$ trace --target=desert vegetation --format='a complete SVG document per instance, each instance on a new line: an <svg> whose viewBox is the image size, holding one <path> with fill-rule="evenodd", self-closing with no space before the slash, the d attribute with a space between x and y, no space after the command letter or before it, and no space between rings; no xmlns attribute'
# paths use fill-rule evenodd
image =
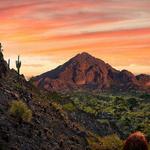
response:
<svg viewBox="0 0 150 150"><path fill-rule="evenodd" d="M10 109L10 114L15 117L20 121L29 122L31 122L32 116L32 112L25 103L20 100L18 101L12 101Z"/></svg>
<svg viewBox="0 0 150 150"><path fill-rule="evenodd" d="M53 97L53 101L68 113L68 116L80 124L88 133L87 140L92 150L96 150L100 149L105 150L122 150L124 141L133 131L142 131L146 136L149 141L150 137L150 124L149 119L150 113L149 94L142 93L134 94L129 93L123 94L96 93L80 92L75 92L71 93L62 95L55 93ZM105 131L110 130L107 132Z"/></svg>

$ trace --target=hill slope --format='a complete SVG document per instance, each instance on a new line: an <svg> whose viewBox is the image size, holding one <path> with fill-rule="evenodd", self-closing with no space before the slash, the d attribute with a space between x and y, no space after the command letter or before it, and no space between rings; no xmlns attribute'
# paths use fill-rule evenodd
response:
<svg viewBox="0 0 150 150"><path fill-rule="evenodd" d="M20 76L19 82L18 80L17 73L13 70L9 70L5 61L1 58L0 67L0 74L2 75L0 78L0 150L11 150L9 149L18 150L16 149L23 150L39 150L37 149L46 150L63 149L67 150L72 149L85 150L88 146L86 138L82 136L82 131L79 129L74 127L75 125L69 120L65 114L65 112L61 112L58 107L55 103L51 103L50 99L48 99L44 92L41 92L25 80L23 76ZM15 116L12 116L10 112L10 104L15 100L20 101L27 105L32 112L33 116L31 122L26 122L18 120Z"/></svg>
<svg viewBox="0 0 150 150"><path fill-rule="evenodd" d="M49 71L34 78L34 82L37 87L43 88L49 91L53 91L51 90L58 91L76 89L83 88L104 90L113 89L125 90L140 89L144 89L149 87L148 85L146 88L145 84L150 81L150 79L146 80L146 83L143 84L141 81L137 79L135 75L130 72L126 70L124 70L120 71L115 69L111 66L103 61L94 57L89 54L84 52L84 53L79 54L74 57L68 61L64 64L51 71Z"/></svg>

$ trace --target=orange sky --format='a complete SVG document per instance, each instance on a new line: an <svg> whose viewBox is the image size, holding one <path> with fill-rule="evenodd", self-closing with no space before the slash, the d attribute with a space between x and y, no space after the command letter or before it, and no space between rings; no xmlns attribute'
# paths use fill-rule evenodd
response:
<svg viewBox="0 0 150 150"><path fill-rule="evenodd" d="M85 51L97 57L102 59L118 69L127 69L136 74L142 73L146 73L150 74L150 0L74 0L18 0L5 0L0 2L0 41L3 45L6 59L11 58L11 67L15 67L15 60L20 53L23 66L22 67L22 72L27 76L33 76L44 72L50 70L63 63L78 53Z"/></svg>

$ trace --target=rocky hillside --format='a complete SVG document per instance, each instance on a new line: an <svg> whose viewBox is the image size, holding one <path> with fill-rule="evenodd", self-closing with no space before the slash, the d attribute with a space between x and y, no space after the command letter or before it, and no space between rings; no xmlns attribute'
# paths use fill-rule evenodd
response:
<svg viewBox="0 0 150 150"><path fill-rule="evenodd" d="M148 78L147 77L143 84L143 78L139 76L137 77L133 74L130 72L126 70L119 71L103 61L94 57L89 54L84 52L84 53L79 54L74 57L64 64L51 71L49 71L43 74L38 76L33 79L36 86L42 88L43 88L49 91L58 91L76 89L83 88L104 90L117 89L122 90L145 89L149 87L149 83L150 79Z"/></svg>
<svg viewBox="0 0 150 150"><path fill-rule="evenodd" d="M8 67L6 62L3 57L3 55L1 51L1 42L0 45L0 78L4 77L4 75L5 77L8 71Z"/></svg>
<svg viewBox="0 0 150 150"><path fill-rule="evenodd" d="M6 62L1 57L0 66L0 150L49 150L81 150L88 149L88 144L86 138L85 139L86 134L82 131L80 129L75 123L70 121L65 113L66 112L61 111L58 106L54 103L52 103L50 99L42 92L41 92L25 80L22 75L18 81L18 79L16 71L8 69ZM18 110L15 116L11 111L18 107L22 112L22 107L14 104L14 108L10 109L14 101L23 103L23 108L25 104L30 111L27 111L23 119L27 119L29 112L32 112L32 116L30 116L31 121L27 122L20 119L21 118L16 116L22 113Z"/></svg>

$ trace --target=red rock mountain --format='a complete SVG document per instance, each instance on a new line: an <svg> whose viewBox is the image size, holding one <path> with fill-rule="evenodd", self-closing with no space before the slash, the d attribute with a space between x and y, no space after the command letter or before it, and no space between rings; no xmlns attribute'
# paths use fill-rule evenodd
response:
<svg viewBox="0 0 150 150"><path fill-rule="evenodd" d="M150 87L150 75L143 74L139 74L141 75L136 76L137 80L143 85L147 87Z"/></svg>
<svg viewBox="0 0 150 150"><path fill-rule="evenodd" d="M83 88L94 89L104 90L111 89L117 89L121 90L132 89L137 89L142 88L143 84L142 83L142 79L139 77L136 78L136 76L130 72L126 70L119 71L115 69L108 64L101 60L94 57L89 54L84 52L84 53L79 54L74 57L61 66L59 66L55 69L47 72L38 76L33 79L36 86L43 88L49 91L59 91L75 89Z"/></svg>

